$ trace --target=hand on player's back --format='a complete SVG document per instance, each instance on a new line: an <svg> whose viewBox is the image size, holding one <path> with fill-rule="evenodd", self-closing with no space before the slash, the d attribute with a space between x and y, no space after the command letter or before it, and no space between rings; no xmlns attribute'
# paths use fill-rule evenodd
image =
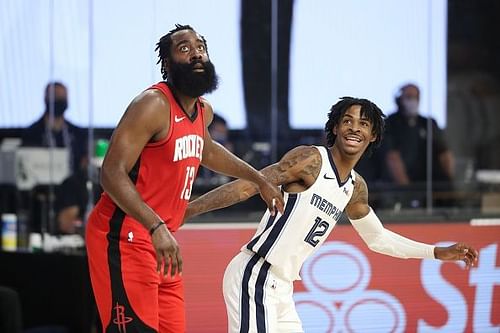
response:
<svg viewBox="0 0 500 333"><path fill-rule="evenodd" d="M266 203L268 208L273 216L276 212L276 208L282 214L284 210L284 202L283 195L277 186L273 185L273 184L266 180L266 181L262 182L259 186L260 195Z"/></svg>

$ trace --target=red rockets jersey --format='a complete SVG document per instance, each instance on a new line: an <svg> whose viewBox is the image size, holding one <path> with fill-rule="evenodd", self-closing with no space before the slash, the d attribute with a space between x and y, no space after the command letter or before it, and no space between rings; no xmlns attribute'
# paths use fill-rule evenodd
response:
<svg viewBox="0 0 500 333"><path fill-rule="evenodd" d="M168 98L170 106L170 127L166 138L161 141L147 144L144 148L129 175L145 203L155 211L166 223L170 231L176 231L181 223L190 197L193 184L202 156L204 141L205 125L203 117L204 110L201 101L196 102L196 111L192 119L186 114L177 102L165 81L154 85L149 89L158 89ZM113 211L116 206L108 195L104 193L96 207L108 210L113 206Z"/></svg>

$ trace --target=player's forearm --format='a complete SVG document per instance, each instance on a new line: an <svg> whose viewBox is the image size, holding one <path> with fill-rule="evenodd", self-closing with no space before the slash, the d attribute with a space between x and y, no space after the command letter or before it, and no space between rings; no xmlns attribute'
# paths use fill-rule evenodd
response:
<svg viewBox="0 0 500 333"><path fill-rule="evenodd" d="M103 167L101 174L101 185L103 189L111 198L120 209L133 218L143 224L146 229L150 230L150 228L162 219L145 203L128 176L125 171L120 171L116 169L112 170Z"/></svg>
<svg viewBox="0 0 500 333"><path fill-rule="evenodd" d="M353 226L363 240L372 251L399 258L435 258L435 246L415 241L402 236L384 228L382 224L374 212L370 208L370 212L363 218L355 220L350 220Z"/></svg>
<svg viewBox="0 0 500 333"><path fill-rule="evenodd" d="M250 165L233 154L221 145L215 142L210 144L208 151L204 150L202 164L213 171L232 177L244 179L259 184L264 181L264 176Z"/></svg>
<svg viewBox="0 0 500 333"><path fill-rule="evenodd" d="M185 219L189 218L211 211L227 207L245 200L258 193L256 186L251 182L243 180L238 180L225 184L201 196L190 202L186 210Z"/></svg>

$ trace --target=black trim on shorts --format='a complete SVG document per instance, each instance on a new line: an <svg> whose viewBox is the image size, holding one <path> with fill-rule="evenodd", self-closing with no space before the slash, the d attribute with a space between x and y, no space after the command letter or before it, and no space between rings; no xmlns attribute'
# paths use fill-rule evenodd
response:
<svg viewBox="0 0 500 333"><path fill-rule="evenodd" d="M244 273L242 281L241 298L241 314L240 323L241 321L240 329L240 333L245 333L249 332L250 301L249 288L249 281L252 274L252 268L256 265L260 258L258 255L253 255L249 262L247 264Z"/></svg>
<svg viewBox="0 0 500 333"><path fill-rule="evenodd" d="M257 279L255 289L255 297L256 315L257 331L260 333L266 332L266 323L265 312L266 314L264 303L264 288L266 280L267 280L268 272L271 266L267 261L264 261L260 269Z"/></svg>
<svg viewBox="0 0 500 333"><path fill-rule="evenodd" d="M111 318L109 323L104 323L106 333L140 332L152 333L157 331L144 323L134 311L127 296L122 277L122 265L120 249L120 237L121 231L126 214L117 206L109 222L109 232L106 236L108 241L108 264L110 275L112 297L111 310ZM140 157L128 175L134 184L137 182L140 164Z"/></svg>

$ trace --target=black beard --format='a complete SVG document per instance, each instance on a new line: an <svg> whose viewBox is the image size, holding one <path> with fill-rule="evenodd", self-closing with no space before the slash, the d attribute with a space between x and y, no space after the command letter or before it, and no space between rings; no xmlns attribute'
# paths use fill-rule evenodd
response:
<svg viewBox="0 0 500 333"><path fill-rule="evenodd" d="M188 64L184 64L171 61L170 66L170 71L168 74L168 79L171 84L183 94L192 97L198 97L216 90L218 86L218 77L216 73L214 65L209 61L205 62L197 61ZM204 72L197 72L193 71L195 64L203 64Z"/></svg>

